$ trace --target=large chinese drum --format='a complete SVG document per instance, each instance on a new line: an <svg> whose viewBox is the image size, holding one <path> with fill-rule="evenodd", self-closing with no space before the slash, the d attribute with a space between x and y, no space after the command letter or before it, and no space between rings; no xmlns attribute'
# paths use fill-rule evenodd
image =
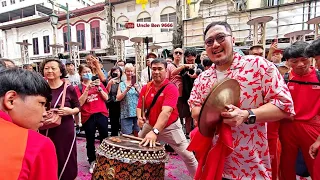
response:
<svg viewBox="0 0 320 180"><path fill-rule="evenodd" d="M97 180L109 180L113 179L122 180L147 180L151 179L156 180L163 180L165 173L165 164L168 160L168 155L167 155L163 146L157 146L153 148L140 146L138 141L120 136L118 137L110 137L105 139L97 150L97 164L93 174L92 179Z"/></svg>

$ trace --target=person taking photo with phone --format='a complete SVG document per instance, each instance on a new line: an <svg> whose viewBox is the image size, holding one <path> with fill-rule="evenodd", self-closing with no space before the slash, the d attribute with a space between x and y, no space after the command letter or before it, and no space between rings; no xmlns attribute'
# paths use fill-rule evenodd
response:
<svg viewBox="0 0 320 180"><path fill-rule="evenodd" d="M116 100L117 93L119 85L119 84L121 81L122 73L123 75L121 68L117 66L115 66L110 70L111 78L113 79L110 79L106 88L108 93L109 93L109 98L107 102L107 106L109 110L109 115L111 126L111 136L118 136L119 131L120 127L120 102Z"/></svg>
<svg viewBox="0 0 320 180"><path fill-rule="evenodd" d="M138 98L140 90L140 89L139 85L135 82L136 80L134 73L134 67L131 63L127 63L124 68L124 72L126 76L126 81L122 82L120 82L116 98L120 103L121 115L120 113L121 125L121 132L124 134L132 134L136 136L137 136L140 129L139 128L137 124L136 105L137 107Z"/></svg>
<svg viewBox="0 0 320 180"><path fill-rule="evenodd" d="M79 100L81 108L81 120L85 131L87 146L86 144L87 150L87 154L90 165L89 173L93 173L94 168L96 163L95 162L96 158L95 151L95 139L96 127L99 132L100 142L108 136L108 111L105 103L108 99L108 95L106 90L100 79L93 78L92 72L90 67L85 64L79 65L79 72L81 79L81 84L75 87Z"/></svg>

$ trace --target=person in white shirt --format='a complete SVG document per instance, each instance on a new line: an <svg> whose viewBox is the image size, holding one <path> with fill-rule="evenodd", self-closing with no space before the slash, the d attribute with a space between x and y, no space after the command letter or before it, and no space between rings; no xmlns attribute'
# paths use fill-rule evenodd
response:
<svg viewBox="0 0 320 180"><path fill-rule="evenodd" d="M142 86L145 85L152 80L152 76L151 63L153 59L157 58L157 55L155 53L151 52L146 56L146 63L147 67L141 71L141 84Z"/></svg>
<svg viewBox="0 0 320 180"><path fill-rule="evenodd" d="M146 60L146 63L147 67L142 70L141 73L141 85L143 86L145 85L152 80L152 71L150 67L150 65L153 60L153 58L150 58Z"/></svg>
<svg viewBox="0 0 320 180"><path fill-rule="evenodd" d="M75 67L73 62L69 61L67 61L66 64L66 69L68 73L67 75L68 79L73 86L78 86L76 85L80 84L80 77L78 73L76 72Z"/></svg>

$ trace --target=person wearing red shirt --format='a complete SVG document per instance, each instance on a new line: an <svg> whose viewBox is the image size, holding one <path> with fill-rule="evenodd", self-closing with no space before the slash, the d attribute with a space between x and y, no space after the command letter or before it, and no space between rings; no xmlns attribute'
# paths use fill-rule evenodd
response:
<svg viewBox="0 0 320 180"><path fill-rule="evenodd" d="M319 152L320 142L320 136L318 136L317 140L310 146L309 150L309 154L313 160L314 159L315 159L314 163L313 172L313 178L316 180L320 179L320 170L319 172L320 164L320 156Z"/></svg>
<svg viewBox="0 0 320 180"><path fill-rule="evenodd" d="M313 177L315 180L320 179L320 170L319 172L320 166L320 155L319 151L320 143L320 133L316 141L310 146L309 153L312 159L315 159L314 163L313 172ZM316 66L318 70L319 71L320 71L320 38L316 39L318 40L314 40L310 45L309 44L305 50L305 52L308 57L313 57L316 62ZM317 73L319 74L319 72Z"/></svg>
<svg viewBox="0 0 320 180"><path fill-rule="evenodd" d="M58 164L56 152L53 142L48 138L36 132L43 124L43 118L46 114L46 106L51 100L51 90L47 82L38 74L26 70L12 68L12 69L0 70L0 130L1 134L0 139L0 179L11 180L58 180Z"/></svg>
<svg viewBox="0 0 320 180"><path fill-rule="evenodd" d="M282 120L279 131L280 142L281 141L282 150L280 162L280 179L296 179L296 172L295 167L298 151L300 148L304 160L312 179L313 179L313 167L314 161L309 154L309 148L316 140L320 133L320 85L315 85L320 82L317 77L315 68L311 66L311 58L307 57L304 52L309 43L299 41L284 50L284 58L288 60L289 65L292 69L289 75L289 81L287 85L293 99L295 113L294 120Z"/></svg>
<svg viewBox="0 0 320 180"><path fill-rule="evenodd" d="M96 164L95 162L96 158L95 149L95 138L96 128L99 132L100 142L108 136L108 111L105 103L108 99L108 94L106 93L106 89L99 79L92 81L92 71L88 65L83 64L79 66L79 72L81 79L81 85L76 86L75 89L80 102L81 110L81 119L86 136L87 146L87 152L88 160L90 164L89 172L92 174Z"/></svg>
<svg viewBox="0 0 320 180"><path fill-rule="evenodd" d="M167 63L164 59L156 59L151 62L152 73L152 77L153 81L144 86L141 91L138 102L137 109L138 125L143 128L139 133L139 137L145 138L140 142L141 145L146 146L154 147L156 140L164 141L169 144L182 159L185 163L189 172L192 177L195 175L196 169L198 164L192 152L187 151L188 143L186 138L183 132L181 123L178 119L178 114L177 105L179 94L178 88L174 84L170 83L168 79L166 79ZM149 110L149 115L147 118L142 115L142 101L144 95L145 101L144 107ZM152 102L158 91L163 88L164 87L163 91L160 94L155 102L154 106L150 108Z"/></svg>

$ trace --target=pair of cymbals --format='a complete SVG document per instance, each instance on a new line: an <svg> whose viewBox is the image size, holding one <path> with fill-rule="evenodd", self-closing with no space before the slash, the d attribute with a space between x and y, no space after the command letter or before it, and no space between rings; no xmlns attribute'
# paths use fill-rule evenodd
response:
<svg viewBox="0 0 320 180"><path fill-rule="evenodd" d="M210 92L203 105L200 112L198 125L200 133L204 136L208 137L212 137L215 135L215 131L218 124L222 122L221 112L227 111L229 110L225 107L231 104L236 106L239 104L240 98L240 86L237 80L233 79L224 79L216 84L213 88L214 89Z"/></svg>

